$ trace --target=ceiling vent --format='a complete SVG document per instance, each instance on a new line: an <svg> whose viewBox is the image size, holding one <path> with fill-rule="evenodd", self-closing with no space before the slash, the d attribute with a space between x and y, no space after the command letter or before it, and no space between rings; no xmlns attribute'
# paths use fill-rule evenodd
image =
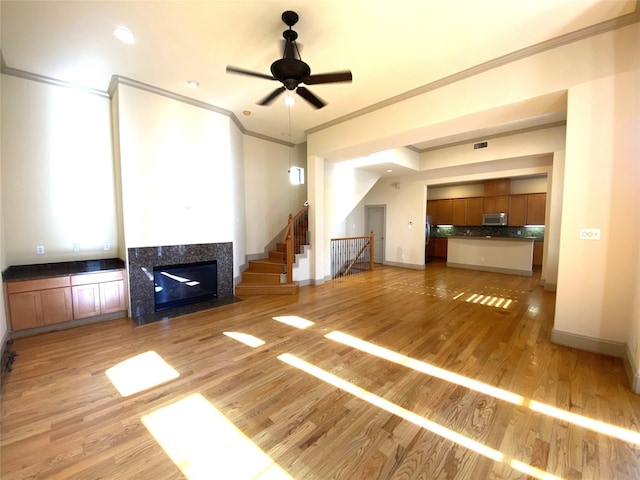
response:
<svg viewBox="0 0 640 480"><path fill-rule="evenodd" d="M487 140L483 142L479 142L474 144L473 146L474 150L476 149L480 149L487 148L488 144Z"/></svg>

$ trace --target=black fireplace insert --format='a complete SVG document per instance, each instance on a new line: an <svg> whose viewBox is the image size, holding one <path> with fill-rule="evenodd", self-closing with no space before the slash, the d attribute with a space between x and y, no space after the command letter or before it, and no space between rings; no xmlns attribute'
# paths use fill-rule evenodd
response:
<svg viewBox="0 0 640 480"><path fill-rule="evenodd" d="M155 307L156 312L210 300L217 298L217 261L213 261L153 267Z"/></svg>

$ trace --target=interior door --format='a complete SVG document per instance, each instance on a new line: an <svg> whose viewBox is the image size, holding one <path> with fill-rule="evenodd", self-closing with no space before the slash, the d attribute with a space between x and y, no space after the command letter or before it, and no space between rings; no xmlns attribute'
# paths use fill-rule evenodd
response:
<svg viewBox="0 0 640 480"><path fill-rule="evenodd" d="M374 236L374 251L373 253L374 263L382 264L384 257L384 243L385 221L385 206L366 206L366 232L373 232Z"/></svg>

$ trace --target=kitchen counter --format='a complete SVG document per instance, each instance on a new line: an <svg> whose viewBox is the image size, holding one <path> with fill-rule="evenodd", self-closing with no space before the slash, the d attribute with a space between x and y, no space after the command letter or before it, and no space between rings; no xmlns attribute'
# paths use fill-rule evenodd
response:
<svg viewBox="0 0 640 480"><path fill-rule="evenodd" d="M125 265L123 260L116 258L111 259L93 260L66 262L12 266L7 268L2 274L2 278L4 282L29 280L81 274L123 269Z"/></svg>
<svg viewBox="0 0 640 480"><path fill-rule="evenodd" d="M535 240L533 237L498 237L464 236L448 236L447 266L452 267L488 271L517 275L532 276L533 245Z"/></svg>

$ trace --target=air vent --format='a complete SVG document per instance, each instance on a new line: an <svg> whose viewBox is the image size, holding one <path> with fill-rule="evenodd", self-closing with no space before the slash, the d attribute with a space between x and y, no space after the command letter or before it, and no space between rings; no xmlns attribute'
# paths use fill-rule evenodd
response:
<svg viewBox="0 0 640 480"><path fill-rule="evenodd" d="M474 144L473 147L474 149L478 149L487 148L488 144L488 142L486 141L482 142L479 142Z"/></svg>

